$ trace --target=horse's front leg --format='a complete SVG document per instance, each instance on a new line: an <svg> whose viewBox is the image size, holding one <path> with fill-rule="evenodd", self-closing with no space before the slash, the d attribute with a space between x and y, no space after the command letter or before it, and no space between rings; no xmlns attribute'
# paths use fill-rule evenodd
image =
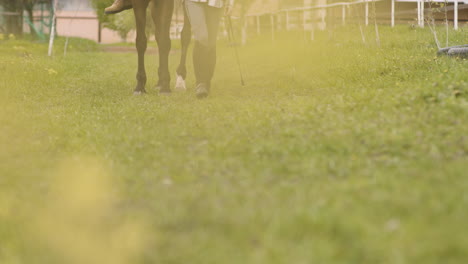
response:
<svg viewBox="0 0 468 264"><path fill-rule="evenodd" d="M155 34L156 40L158 44L159 56L159 67L158 72L159 80L158 84L159 88L159 93L163 94L171 93L170 84L169 61L169 54L171 47L170 30L171 22L174 6L174 1L164 0L157 0L153 1L152 10L152 16L155 26Z"/></svg>
<svg viewBox="0 0 468 264"><path fill-rule="evenodd" d="M136 77L137 81L137 84L134 91L134 94L138 95L146 92L145 87L147 79L145 67L145 54L147 47L147 39L145 31L146 25L146 9L148 5L149 1L147 0L139 1L133 1L133 8L135 17L136 25L136 45L138 56L138 69Z"/></svg>
<svg viewBox="0 0 468 264"><path fill-rule="evenodd" d="M191 30L191 24L184 8L184 25L181 34L181 56L180 60L179 65L176 72L177 74L176 84L175 89L181 91L185 91L186 89L186 82L185 82L187 74L186 65L188 50L191 40L192 33Z"/></svg>

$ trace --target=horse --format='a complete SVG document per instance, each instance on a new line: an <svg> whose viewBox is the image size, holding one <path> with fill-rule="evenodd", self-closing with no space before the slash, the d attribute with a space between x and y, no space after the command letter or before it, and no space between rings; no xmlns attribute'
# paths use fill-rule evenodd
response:
<svg viewBox="0 0 468 264"><path fill-rule="evenodd" d="M186 82L185 82L187 75L186 62L188 53L188 49L191 41L192 33L191 28L191 24L187 14L185 8L183 8L184 12L184 22L183 27L181 33L181 57L176 72L176 77L177 75L175 89L177 91L186 91Z"/></svg>
<svg viewBox="0 0 468 264"><path fill-rule="evenodd" d="M138 56L137 84L134 90L136 96L147 92L145 88L147 79L145 65L145 54L147 47L147 37L145 32L146 26L146 11L151 1L153 2L151 6L151 14L155 27L155 37L158 45L159 55L159 65L158 74L159 80L157 85L160 94L171 94L170 86L169 59L169 53L171 48L170 29L173 11L174 11L174 1L172 0L132 0L133 9L136 23L136 45ZM184 25L181 33L182 51L180 62L177 68L177 73L176 90L185 90L185 81L187 73L186 68L186 60L188 49L191 39L191 25L186 13L184 11Z"/></svg>

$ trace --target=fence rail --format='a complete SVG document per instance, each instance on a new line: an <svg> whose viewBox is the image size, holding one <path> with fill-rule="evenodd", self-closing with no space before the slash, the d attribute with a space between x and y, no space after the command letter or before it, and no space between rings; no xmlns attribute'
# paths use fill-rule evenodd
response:
<svg viewBox="0 0 468 264"><path fill-rule="evenodd" d="M442 11L448 12L455 31L459 26L459 21L468 20L468 16L466 15L459 19L459 11L468 10L468 0L385 0L359 0L350 2L338 2L327 4L318 4L313 6L289 8L270 12L261 12L247 15L241 19L240 17L234 17L241 25L243 42L246 42L247 30L250 35L253 32L259 33L271 31L273 39L275 36L275 31L282 30L296 30L298 29L311 32L311 38L313 38L314 29L323 30L329 25L333 25L338 23L344 25L348 23L357 23L368 25L370 20L375 18L381 23L389 23L393 28L397 18L400 22L414 20L419 27L424 27L425 21L433 13L434 9L430 8L431 4L442 3L449 3L450 5L444 7ZM82 21L97 20L96 15L88 16L76 16L57 14L57 20L62 21L76 20L77 22ZM171 38L179 38L181 29L183 25L183 20L178 18L177 12L171 28ZM386 5L386 12L370 12L370 7L374 8L376 4ZM0 12L4 17L21 16L16 12ZM407 7L414 3L414 8L396 11L399 4L403 4ZM100 39L101 25L96 25L96 29L99 35L98 42Z"/></svg>
<svg viewBox="0 0 468 264"><path fill-rule="evenodd" d="M406 21L411 20L411 15L419 27L424 27L427 14L433 15L438 12L436 8L431 8L431 5L437 3L452 4L443 8L443 11L454 15L452 19L454 29L458 31L459 23L459 10L464 10L468 9L468 0L458 1L460 0L390 0L387 12L370 12L370 3L374 9L376 4L383 3L383 0L360 0L351 2L341 2L303 7L291 8L268 12L264 12L249 14L243 18L237 17L237 19L243 23L243 42L247 34L247 27L259 33L266 30L271 32L273 40L277 31L283 29L289 30L294 29L301 29L305 31L311 31L311 38L315 29L325 29L327 26L327 22L332 20L337 21L344 25L352 20L352 21L369 25L369 21L372 17L381 22L384 21L394 27L396 22L396 18L402 21ZM414 9L396 11L396 6L401 3L408 7L408 4L415 4ZM328 13L334 13L333 17ZM353 15L351 11L355 12ZM400 17L407 16L404 18Z"/></svg>

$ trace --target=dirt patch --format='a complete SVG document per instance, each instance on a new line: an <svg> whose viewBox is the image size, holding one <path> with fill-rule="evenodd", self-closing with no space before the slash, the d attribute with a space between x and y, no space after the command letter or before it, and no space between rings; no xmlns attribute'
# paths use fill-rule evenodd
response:
<svg viewBox="0 0 468 264"><path fill-rule="evenodd" d="M135 53L137 52L136 47L128 46L104 46L103 48L102 46L102 51L106 52L115 53ZM156 47L148 47L146 51L146 54L158 54L158 48ZM176 52L180 50L176 49L171 49L170 54L176 53Z"/></svg>
<svg viewBox="0 0 468 264"><path fill-rule="evenodd" d="M137 52L136 47L126 46L106 46L102 48L104 52L117 53L135 53ZM149 54L157 54L158 52L158 48L152 47L148 47L146 53Z"/></svg>

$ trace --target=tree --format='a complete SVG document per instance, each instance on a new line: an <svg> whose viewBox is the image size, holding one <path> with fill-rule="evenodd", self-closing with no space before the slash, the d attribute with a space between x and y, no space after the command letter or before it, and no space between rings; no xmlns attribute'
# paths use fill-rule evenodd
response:
<svg viewBox="0 0 468 264"><path fill-rule="evenodd" d="M126 42L127 37L130 31L134 29L135 29L135 22L133 12L123 12L121 13L115 14L110 20L109 18L110 21L105 24L106 27L117 32L121 38L123 42Z"/></svg>
<svg viewBox="0 0 468 264"><path fill-rule="evenodd" d="M107 7L111 5L114 1L115 0L91 0L92 5L93 7L96 11L99 21L103 24L108 23L110 18L113 16L111 16L105 15L104 10Z"/></svg>
<svg viewBox="0 0 468 264"><path fill-rule="evenodd" d="M105 27L118 32L119 36L125 41L129 32L135 28L134 16L132 11L127 11L123 12L113 15L105 15L104 9L112 4L114 0L90 0L95 10L99 20L102 24Z"/></svg>
<svg viewBox="0 0 468 264"><path fill-rule="evenodd" d="M135 22L134 18L133 11L125 11L121 13L113 15L105 15L104 9L112 4L114 0L91 0L93 6L96 11L98 18L104 27L117 31L122 39L125 40L128 34L131 30L135 29ZM148 9L146 33L148 37L154 34L154 25L150 13L150 9Z"/></svg>
<svg viewBox="0 0 468 264"><path fill-rule="evenodd" d="M35 5L41 2L47 4L52 5L52 0L0 0L0 4L5 8L5 10L8 14L6 17L6 28L7 34L11 33L17 35L21 35L23 31L23 15L24 11L26 11L29 22L30 31L32 35L37 36L37 33L34 28L33 21L33 13ZM16 15L12 14L16 13Z"/></svg>
<svg viewBox="0 0 468 264"><path fill-rule="evenodd" d="M35 30L33 23L33 14L34 6L40 1L38 0L20 0L21 3L22 1L22 6L25 11L26 11L29 22L30 22L29 25L31 35L36 36L37 38L37 33ZM49 1L50 3L50 0Z"/></svg>

